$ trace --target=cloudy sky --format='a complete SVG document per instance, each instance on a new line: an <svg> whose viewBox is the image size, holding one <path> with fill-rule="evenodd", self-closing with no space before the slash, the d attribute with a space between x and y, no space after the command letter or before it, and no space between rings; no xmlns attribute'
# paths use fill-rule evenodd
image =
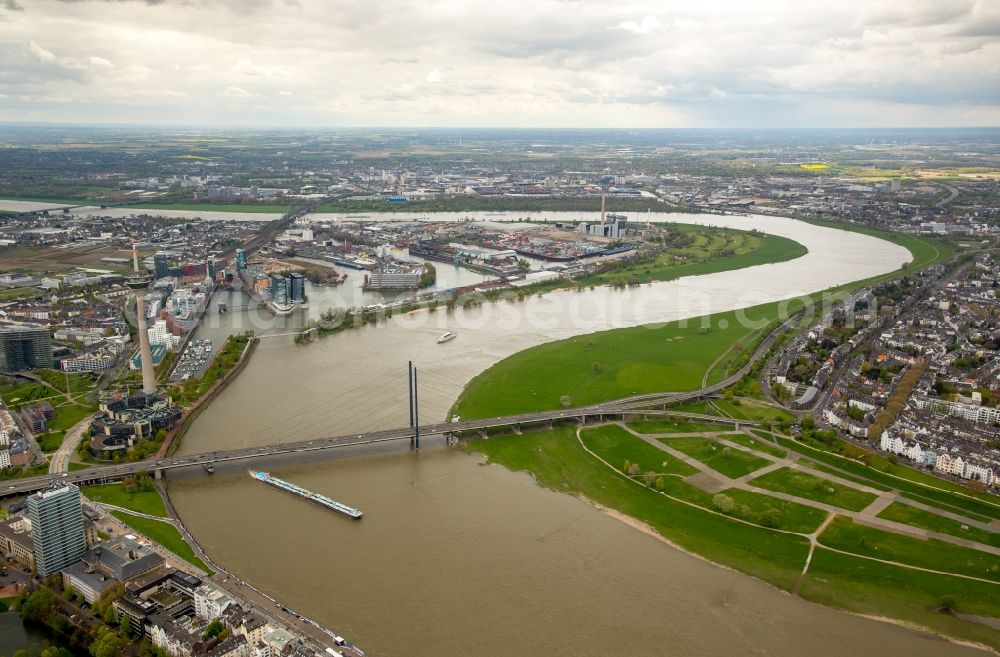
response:
<svg viewBox="0 0 1000 657"><path fill-rule="evenodd" d="M0 0L0 121L32 121L314 126L768 127L1000 126L1000 0L496 0Z"/></svg>

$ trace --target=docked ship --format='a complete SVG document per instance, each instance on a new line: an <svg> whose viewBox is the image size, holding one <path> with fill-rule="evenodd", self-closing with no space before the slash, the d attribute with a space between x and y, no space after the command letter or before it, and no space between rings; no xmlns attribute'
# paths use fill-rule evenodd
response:
<svg viewBox="0 0 1000 657"><path fill-rule="evenodd" d="M551 251L541 251L522 248L515 248L517 254L538 259L542 259L555 262L569 262L577 259L580 255L576 254L558 254Z"/></svg>
<svg viewBox="0 0 1000 657"><path fill-rule="evenodd" d="M416 245L412 245L408 247L407 251L410 256L418 257L422 259L450 264L455 264L456 253L452 250Z"/></svg>
<svg viewBox="0 0 1000 657"><path fill-rule="evenodd" d="M360 270L373 270L377 268L379 263L375 260L371 258L352 254L347 254L333 253L327 255L326 259L338 265Z"/></svg>
<svg viewBox="0 0 1000 657"><path fill-rule="evenodd" d="M326 508L336 511L354 519L359 519L364 516L361 511L348 506L321 494L315 493L275 477L264 471L252 471L248 473L254 478L273 487L289 492L306 499Z"/></svg>

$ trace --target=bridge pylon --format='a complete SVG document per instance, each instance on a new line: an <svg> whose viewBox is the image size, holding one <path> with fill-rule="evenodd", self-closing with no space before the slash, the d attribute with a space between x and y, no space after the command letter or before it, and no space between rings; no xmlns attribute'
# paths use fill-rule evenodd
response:
<svg viewBox="0 0 1000 657"><path fill-rule="evenodd" d="M410 442L413 449L419 450L420 446L419 412L418 397L417 368L414 367L412 361L408 361L408 378L410 427L413 431Z"/></svg>

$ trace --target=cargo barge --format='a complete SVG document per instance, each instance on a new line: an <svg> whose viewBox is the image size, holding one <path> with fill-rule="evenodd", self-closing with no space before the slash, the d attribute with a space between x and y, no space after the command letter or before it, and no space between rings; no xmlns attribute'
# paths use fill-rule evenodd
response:
<svg viewBox="0 0 1000 657"><path fill-rule="evenodd" d="M417 246L410 246L407 250L409 255L432 261L450 264L455 264L455 259L456 253L445 250L440 250Z"/></svg>
<svg viewBox="0 0 1000 657"><path fill-rule="evenodd" d="M364 516L361 511L348 506L321 494L315 493L285 481L272 476L267 472L250 470L249 474L255 479L279 489L292 493L326 508L336 511L354 519L359 519Z"/></svg>

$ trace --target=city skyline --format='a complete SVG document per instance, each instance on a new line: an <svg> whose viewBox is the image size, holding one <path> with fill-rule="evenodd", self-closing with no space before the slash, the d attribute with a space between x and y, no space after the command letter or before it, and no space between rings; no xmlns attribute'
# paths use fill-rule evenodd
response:
<svg viewBox="0 0 1000 657"><path fill-rule="evenodd" d="M1000 12L981 1L948 3L849 2L801 6L781 0L747 6L732 2L707 4L632 2L611 7L590 2L505 3L501 9L484 3L408 2L400 0L373 6L289 0L230 2L4 0L0 5L0 53L6 64L0 76L0 122L23 122L346 127L736 128L969 127L1000 125L1000 73L997 69Z"/></svg>

